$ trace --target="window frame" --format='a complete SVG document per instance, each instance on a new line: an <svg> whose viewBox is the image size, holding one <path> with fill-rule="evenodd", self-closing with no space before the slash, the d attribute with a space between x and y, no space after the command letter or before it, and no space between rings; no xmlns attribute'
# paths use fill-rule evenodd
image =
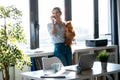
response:
<svg viewBox="0 0 120 80"><path fill-rule="evenodd" d="M30 49L34 49L39 48L39 23L38 25L39 20L38 9L38 0L30 0Z"/></svg>
<svg viewBox="0 0 120 80"><path fill-rule="evenodd" d="M39 19L38 20L39 17L38 12L38 8L39 4L38 6L38 0L33 1L35 0L30 0L30 30L31 28L30 33L30 41L31 49L34 49L39 48L39 23L38 25ZM95 38L99 38L99 24L98 9L98 0L94 0L94 17L95 15L94 20L94 32L92 33L94 33L93 37ZM72 20L71 11L72 13L71 4L72 3L71 0L64 0L65 4L65 19L66 21L71 20ZM111 10L112 8L111 12L112 20L111 18L112 22L111 20L112 24L112 28L115 28L115 26L118 26L116 25L115 24L116 21L114 21L118 18L113 19L113 15L114 17L116 13L114 14L112 13L116 12L113 10L115 10L113 6L115 6L112 2L115 2L112 0L110 1L111 3L111 7L112 5ZM113 39L112 37L112 44L116 44L117 43L113 43L118 39L116 37L115 39L115 34L116 28L115 30L115 31L111 31ZM115 29L111 29L113 30Z"/></svg>

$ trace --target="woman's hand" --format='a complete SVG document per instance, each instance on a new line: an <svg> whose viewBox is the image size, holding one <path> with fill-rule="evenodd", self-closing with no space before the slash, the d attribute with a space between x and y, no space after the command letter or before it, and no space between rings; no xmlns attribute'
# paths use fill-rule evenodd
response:
<svg viewBox="0 0 120 80"><path fill-rule="evenodd" d="M55 16L52 15L51 18L52 23L55 24L56 22Z"/></svg>
<svg viewBox="0 0 120 80"><path fill-rule="evenodd" d="M56 23L55 18L56 17L52 15L51 17L52 25L52 34L55 34L56 32L54 23L55 24Z"/></svg>

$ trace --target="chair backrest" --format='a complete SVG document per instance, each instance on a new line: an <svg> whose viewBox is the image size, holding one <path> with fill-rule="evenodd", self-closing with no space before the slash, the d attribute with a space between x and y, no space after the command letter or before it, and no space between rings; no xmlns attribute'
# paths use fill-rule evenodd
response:
<svg viewBox="0 0 120 80"><path fill-rule="evenodd" d="M56 57L49 57L51 58L46 57L42 57L42 62L43 70L45 70L52 69L51 64L56 63L60 63L62 67L63 65L60 59Z"/></svg>

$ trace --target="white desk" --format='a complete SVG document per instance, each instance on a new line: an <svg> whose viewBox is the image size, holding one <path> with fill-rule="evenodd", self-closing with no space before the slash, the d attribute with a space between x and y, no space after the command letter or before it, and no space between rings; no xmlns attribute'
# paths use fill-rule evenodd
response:
<svg viewBox="0 0 120 80"><path fill-rule="evenodd" d="M82 71L82 73L80 74L76 74L76 72L74 71L67 71L64 69L63 69L57 73L52 75L55 76L53 75L58 76L56 75L60 76L64 76L67 78L47 78L47 79L47 80L51 79L49 80L73 80L74 79L75 80L88 79L88 78L92 80L94 80L95 77L104 76L109 74L113 74L119 72L120 72L120 64L108 63L107 67L107 71L103 71L101 68L101 63L99 62L94 62L93 68L90 70ZM39 70L37 71L25 72L20 74L24 79L24 80L28 78L29 79L41 80L45 80L46 78L41 78L41 76L45 75L44 74L44 71L43 70ZM75 67L75 65L72 65L72 67ZM49 71L47 72L51 73L53 72ZM115 80L117 80L116 78Z"/></svg>
<svg viewBox="0 0 120 80"><path fill-rule="evenodd" d="M110 45L98 47L90 47L82 46L75 44L77 45L72 45L72 49L73 59L73 64L79 63L78 62L81 54L90 54L97 53L102 50L106 50L109 51L110 55L110 57L109 61L114 63L118 63L118 51L117 53L118 49L117 51L117 45ZM46 57L54 55L53 54L54 48L47 47L43 49L38 49L25 51L25 55L28 55L30 57L45 57L46 55Z"/></svg>

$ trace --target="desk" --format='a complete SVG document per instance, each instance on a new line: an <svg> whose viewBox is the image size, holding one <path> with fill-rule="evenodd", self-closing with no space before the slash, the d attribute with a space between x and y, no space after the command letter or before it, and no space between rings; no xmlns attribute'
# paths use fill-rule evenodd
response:
<svg viewBox="0 0 120 80"><path fill-rule="evenodd" d="M118 54L118 49L117 45L110 45L98 47L89 47L76 44L77 45L72 45L72 50L73 60L73 64L74 64L78 63L79 59L82 54L90 54L97 53L103 50L105 50L109 51L110 55L109 60L107 61L114 63L118 63L118 57L117 52ZM47 47L43 49L41 49L29 50L25 52L25 55L27 55L32 58L35 57L44 57L53 56L53 54L54 48Z"/></svg>
<svg viewBox="0 0 120 80"><path fill-rule="evenodd" d="M110 74L114 74L118 72L120 72L120 64L110 63L108 63L107 68L106 72L105 70L104 72L101 68L101 63L99 62L94 62L93 68L90 70L81 71L83 72L80 74L76 74L76 72L74 71L66 71L64 68L60 70L60 71L55 74L53 74L53 76L57 76L57 75L61 76L65 76L67 78L47 78L47 80L50 80L48 79L53 80L73 80L74 78L74 80L89 79L94 80L95 77L104 76ZM39 78L44 75L44 71L42 70L37 70L39 71L35 71L20 73L20 74L24 79L24 80L28 78L31 79L39 80L43 80L46 78ZM73 66L66 66L69 67L76 67L76 65L71 65ZM50 71L49 71L50 73L52 72ZM114 79L117 80L119 79Z"/></svg>

